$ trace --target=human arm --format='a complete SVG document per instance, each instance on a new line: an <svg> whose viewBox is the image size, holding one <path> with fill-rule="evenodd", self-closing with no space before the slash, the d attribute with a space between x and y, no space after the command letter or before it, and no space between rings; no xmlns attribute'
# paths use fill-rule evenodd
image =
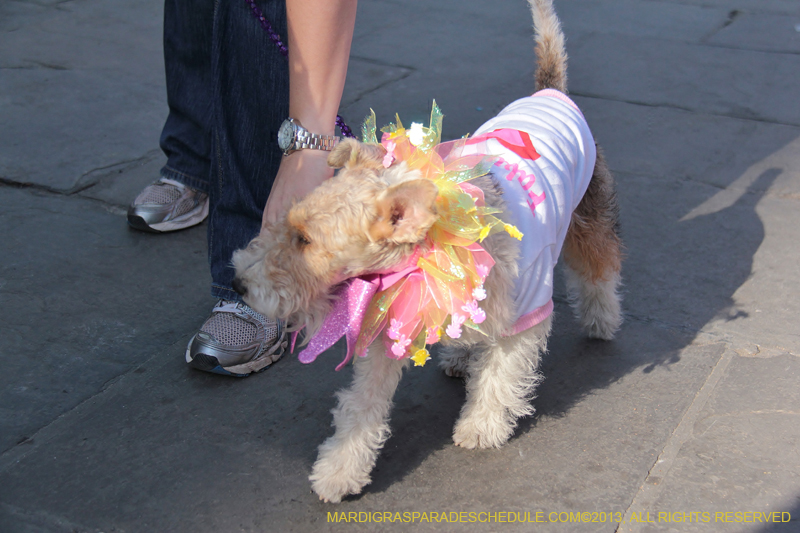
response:
<svg viewBox="0 0 800 533"><path fill-rule="evenodd" d="M344 87L356 14L357 0L287 0L287 11L290 90L289 114L310 132L325 135L335 135L335 121ZM262 222L275 222L283 216L294 200L301 198L334 173L326 164L328 152L308 149L304 149L283 157L264 211Z"/></svg>

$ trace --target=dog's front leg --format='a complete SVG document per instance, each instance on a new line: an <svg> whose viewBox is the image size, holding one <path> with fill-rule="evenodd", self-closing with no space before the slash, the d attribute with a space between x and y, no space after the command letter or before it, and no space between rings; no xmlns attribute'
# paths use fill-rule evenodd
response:
<svg viewBox="0 0 800 533"><path fill-rule="evenodd" d="M334 418L335 434L324 442L319 448L320 452L310 477L313 490L326 502L338 503L346 495L360 493L362 488L370 482L370 473L376 461L379 450L389 436L388 416L392 403L392 398L408 360L395 360L385 356L383 343L379 341L372 345L366 358L356 357L353 382L350 388L337 393L339 403L332 411Z"/></svg>
<svg viewBox="0 0 800 533"><path fill-rule="evenodd" d="M501 338L494 344L489 345L483 353L476 353L471 356L468 364L467 399L454 430L453 438L456 445L468 448L481 448L500 447L509 439L520 417L532 414L534 410L530 403L536 386L541 378L537 370L541 354L546 350L546 344L551 322L550 317L542 323L514 336Z"/></svg>

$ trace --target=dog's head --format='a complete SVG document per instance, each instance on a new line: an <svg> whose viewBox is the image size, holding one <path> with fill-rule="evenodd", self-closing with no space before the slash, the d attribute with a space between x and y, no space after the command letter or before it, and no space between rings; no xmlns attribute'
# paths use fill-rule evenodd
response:
<svg viewBox="0 0 800 533"><path fill-rule="evenodd" d="M328 157L328 165L341 169L335 177L326 181L291 208L283 221L263 228L260 234L244 249L236 252L233 257L236 274L234 285L251 307L268 316L307 326L310 333L315 333L329 308L330 289L344 280L367 273L385 270L401 263L425 240L426 233L436 220L435 202L438 191L433 183L401 163L384 168L383 161L386 152L381 145L361 143L348 138L337 145Z"/></svg>

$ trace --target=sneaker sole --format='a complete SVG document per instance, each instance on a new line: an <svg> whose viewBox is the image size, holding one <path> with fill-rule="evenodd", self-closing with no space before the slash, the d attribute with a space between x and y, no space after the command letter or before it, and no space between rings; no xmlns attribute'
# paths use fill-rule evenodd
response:
<svg viewBox="0 0 800 533"><path fill-rule="evenodd" d="M128 214L127 219L129 225L137 230L152 233L164 233L176 231L191 227L200 224L208 216L209 206L209 202L207 199L202 205L187 213L173 220L165 222L150 225L140 216L130 213Z"/></svg>
<svg viewBox="0 0 800 533"><path fill-rule="evenodd" d="M280 350L272 354L264 354L247 363L225 367L220 365L217 358L207 354L199 353L193 359L190 354L191 340L187 348L185 354L185 359L188 364L195 369L213 373L235 377L246 377L253 373L259 373L264 371L270 366L282 357L287 345L287 340L282 340Z"/></svg>

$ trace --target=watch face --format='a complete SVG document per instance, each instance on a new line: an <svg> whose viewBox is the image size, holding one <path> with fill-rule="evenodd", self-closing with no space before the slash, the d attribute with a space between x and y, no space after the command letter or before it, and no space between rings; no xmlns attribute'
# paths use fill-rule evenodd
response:
<svg viewBox="0 0 800 533"><path fill-rule="evenodd" d="M291 147L294 136L294 130L292 122L286 119L282 124L278 132L278 144L280 149L285 150Z"/></svg>

